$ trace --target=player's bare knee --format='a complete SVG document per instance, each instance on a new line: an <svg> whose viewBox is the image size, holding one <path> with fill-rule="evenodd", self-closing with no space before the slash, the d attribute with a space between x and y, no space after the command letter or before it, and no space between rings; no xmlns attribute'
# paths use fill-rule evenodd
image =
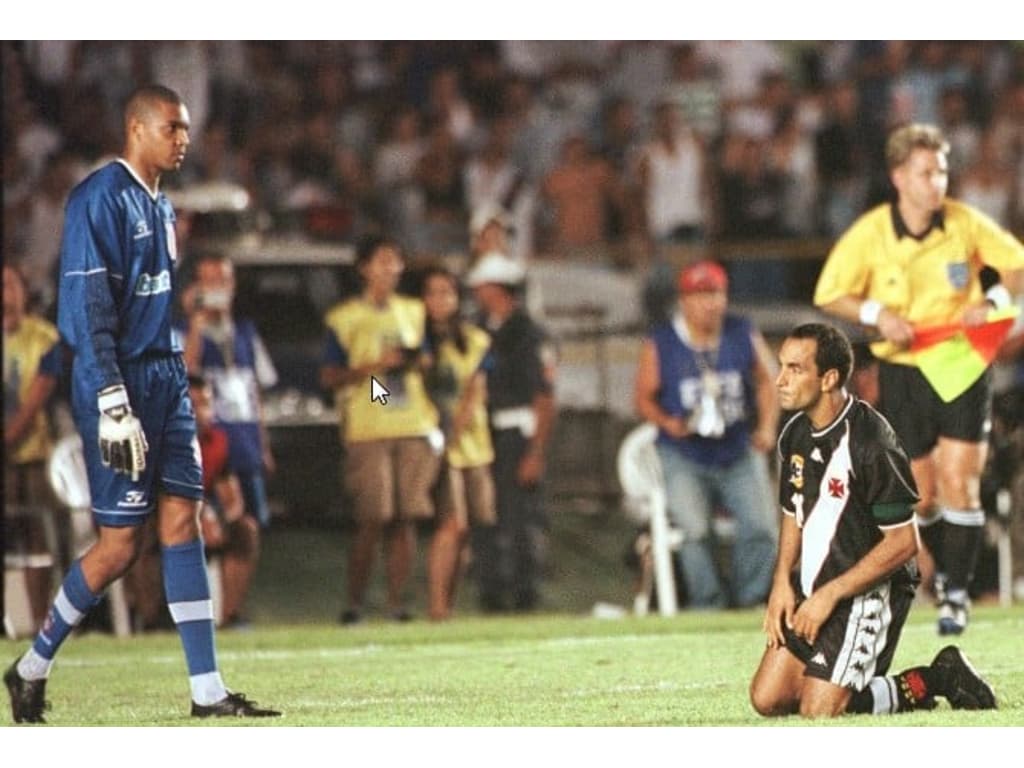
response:
<svg viewBox="0 0 1024 768"><path fill-rule="evenodd" d="M755 711L760 715L764 717L779 717L789 715L795 713L795 707L792 703L764 696L751 692L750 700Z"/></svg>
<svg viewBox="0 0 1024 768"><path fill-rule="evenodd" d="M201 502L177 497L164 497L159 508L158 530L160 543L164 546L171 546L188 543L200 538L200 526L199 515L201 507Z"/></svg>
<svg viewBox="0 0 1024 768"><path fill-rule="evenodd" d="M777 717L795 713L795 703L786 697L781 696L777 690L765 684L755 677L750 686L749 696L752 707L760 715L766 717Z"/></svg>
<svg viewBox="0 0 1024 768"><path fill-rule="evenodd" d="M83 569L90 587L97 591L101 590L125 573L137 559L141 550L142 538L139 529L134 527L122 528L101 527L98 539L83 558Z"/></svg>

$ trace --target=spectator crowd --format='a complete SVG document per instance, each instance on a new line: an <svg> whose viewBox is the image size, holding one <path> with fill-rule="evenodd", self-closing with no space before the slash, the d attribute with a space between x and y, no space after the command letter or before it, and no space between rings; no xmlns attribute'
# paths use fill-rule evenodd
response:
<svg viewBox="0 0 1024 768"><path fill-rule="evenodd" d="M365 292L326 317L329 339L319 383L344 403L345 490L355 498L359 530L351 553L344 623L358 623L377 548L384 544L391 618L408 619L404 589L414 554L413 521L432 515L431 483L442 477L438 535L431 549L430 616L448 617L470 544L488 566L477 573L483 610L534 610L544 521L539 488L553 413L553 364L544 331L530 320L521 291L529 260L570 259L605 264L647 263L672 246L839 236L865 209L890 195L884 138L895 125L912 120L938 124L951 141L951 193L1015 232L1024 228L1024 45L993 42L403 42L109 42L31 41L3 43L3 253L35 314L53 319L65 199L71 187L120 151L122 105L138 83L161 82L179 92L192 120L189 160L164 182L168 190L224 181L245 188L257 212L276 229L362 245L356 262ZM264 478L275 466L262 419L259 393L278 379L252 320L231 317L234 288L232 265L219 256L190 254L197 275L182 299L185 361L206 378L194 382L222 429L223 472L205 483L222 496L226 562L236 555L238 574L223 621L244 623L242 607L269 515ZM727 429L667 431L682 446L699 445L693 468L666 448L661 462L682 462L672 476L737 486L724 471L753 476L745 461L761 466L774 441L776 410L764 344L756 330L726 317L726 277L720 266L703 263L710 276L698 285L669 279L670 310L680 302L689 340L679 350L670 324L649 340L648 363L691 356L678 373L718 389L735 378L737 418L761 411L766 422L737 436L728 459L707 470L702 459ZM421 299L394 297L406 261L466 254L466 278L487 333L461 326L458 276L436 269ZM742 577L751 594L728 598L709 575L703 600L691 584L691 601L703 607L756 604L764 600L775 529L756 509L739 537L755 540L761 573ZM693 404L656 402L662 381L652 373L638 411L651 421L680 421ZM373 399L343 398L374 376L386 382L401 429L385 429ZM381 502L376 470L391 459L396 510ZM718 337L726 327L743 356L718 361ZM415 428L398 407L409 391L419 399ZM409 471L408 447L421 453L422 483ZM690 553L689 571L708 571L705 552ZM710 509L691 513L691 527L706 526ZM476 443L472 428L489 422L492 434ZM769 498L759 473L752 496ZM439 431L449 443L444 453L432 439Z"/></svg>
<svg viewBox="0 0 1024 768"><path fill-rule="evenodd" d="M215 180L240 184L279 227L297 226L354 242L366 233L386 232L414 255L442 255L465 250L465 231L472 212L488 204L500 205L513 215L515 256L641 258L663 244L839 235L862 210L888 194L882 146L891 126L911 119L938 124L952 140L952 195L983 210L1005 226L1018 231L1024 220L1024 47L1000 42L526 42L112 42L34 41L4 43L4 254L23 264L34 300L51 307L63 198L70 186L118 149L121 105L135 83L166 82L188 102L193 123L191 159L168 186Z"/></svg>

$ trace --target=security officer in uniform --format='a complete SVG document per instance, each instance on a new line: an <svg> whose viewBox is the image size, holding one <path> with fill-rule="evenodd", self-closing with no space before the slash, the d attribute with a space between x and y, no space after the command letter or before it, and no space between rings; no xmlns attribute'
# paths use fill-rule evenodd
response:
<svg viewBox="0 0 1024 768"><path fill-rule="evenodd" d="M537 607L541 547L547 522L542 506L541 484L545 466L545 454L555 414L553 392L554 360L544 332L521 306L521 289L526 274L519 264L495 250L483 255L466 276L482 314L482 324L493 336L491 363L488 370L489 411L495 454L493 469L497 508L497 526L478 529L474 539L482 609L492 613L506 610L531 611Z"/></svg>

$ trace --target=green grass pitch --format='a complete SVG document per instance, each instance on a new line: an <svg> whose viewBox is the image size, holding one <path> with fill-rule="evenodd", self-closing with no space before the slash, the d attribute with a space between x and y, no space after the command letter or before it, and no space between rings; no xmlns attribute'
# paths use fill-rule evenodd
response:
<svg viewBox="0 0 1024 768"><path fill-rule="evenodd" d="M285 717L268 721L196 721L189 718L186 673L177 635L170 632L118 639L96 633L71 637L58 658L48 688L48 723L59 726L396 726L721 726L804 725L797 717L771 721L756 717L747 700L747 685L764 646L760 610L609 620L560 615L498 618L465 617L440 625L421 621L405 625L374 621L350 629L328 624L258 625L250 632L219 632L219 659L227 684L258 702L283 709ZM957 641L998 693L1000 709L989 712L952 711L943 700L938 710L890 717L849 716L829 724L845 726L1024 726L1024 609L978 606L967 633ZM905 629L893 669L927 662L947 641L935 634L933 609L915 605ZM4 666L25 648L26 642L1 641Z"/></svg>

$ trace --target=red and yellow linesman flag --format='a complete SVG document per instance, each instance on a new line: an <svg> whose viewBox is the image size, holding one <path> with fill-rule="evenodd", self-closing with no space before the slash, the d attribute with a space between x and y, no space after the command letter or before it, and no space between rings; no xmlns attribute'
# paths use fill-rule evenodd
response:
<svg viewBox="0 0 1024 768"><path fill-rule="evenodd" d="M994 359L1020 311L1018 307L1010 307L1003 309L990 311L986 322L982 325L968 327L960 323L917 328L911 347L919 369L944 402L950 402L969 388L984 372Z"/></svg>

